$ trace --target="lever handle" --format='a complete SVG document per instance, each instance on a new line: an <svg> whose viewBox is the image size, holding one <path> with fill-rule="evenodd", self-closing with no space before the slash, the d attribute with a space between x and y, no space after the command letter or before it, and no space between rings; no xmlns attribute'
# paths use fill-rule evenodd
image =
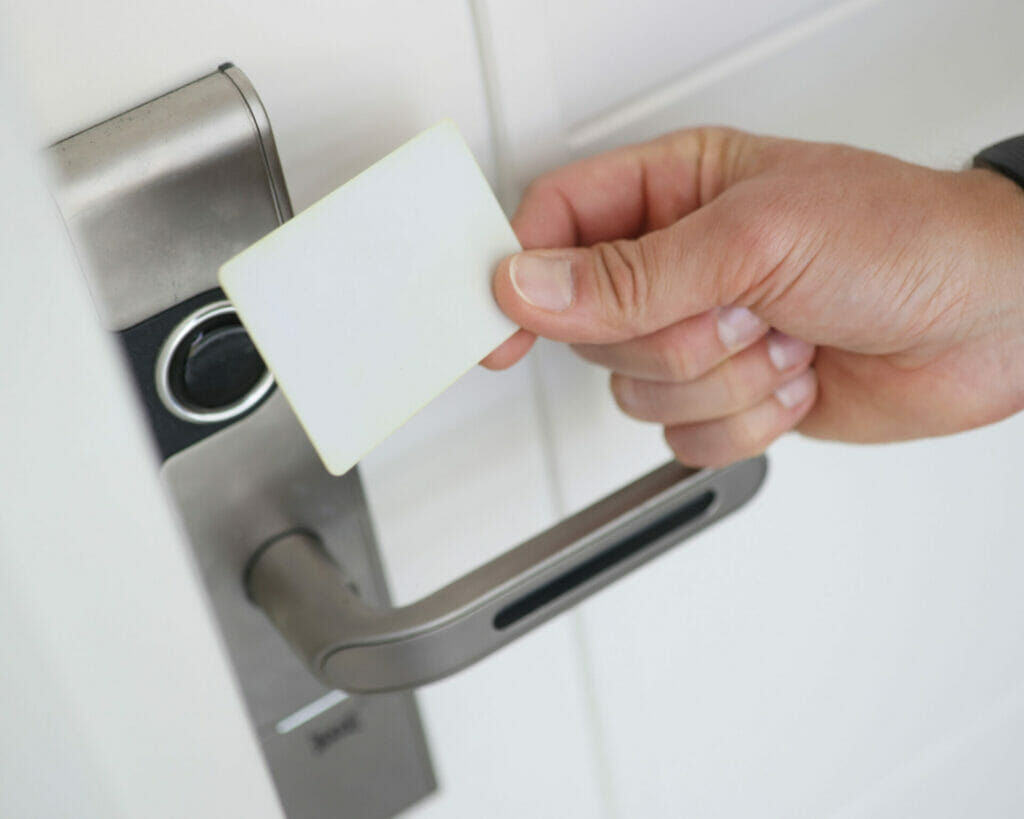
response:
<svg viewBox="0 0 1024 819"><path fill-rule="evenodd" d="M447 676L482 658L735 510L752 497L764 480L767 463L763 456L716 470L691 470L672 461L415 603L390 609L367 605L312 532L301 530L286 531L262 545L251 560L244 576L247 591L317 677L330 686L354 693L379 692L413 687Z"/></svg>

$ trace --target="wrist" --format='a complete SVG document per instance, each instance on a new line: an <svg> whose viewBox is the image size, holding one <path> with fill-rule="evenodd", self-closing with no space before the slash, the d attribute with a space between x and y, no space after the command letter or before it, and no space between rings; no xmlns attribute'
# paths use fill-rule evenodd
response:
<svg viewBox="0 0 1024 819"><path fill-rule="evenodd" d="M975 167L963 173L975 191L975 204L984 215L985 234L982 238L980 266L981 281L987 283L986 307L979 319L979 333L991 345L1001 373L1002 389L993 391L1001 406L996 415L1005 417L1024 410L1024 175L1019 183L1014 174L989 162L976 160Z"/></svg>

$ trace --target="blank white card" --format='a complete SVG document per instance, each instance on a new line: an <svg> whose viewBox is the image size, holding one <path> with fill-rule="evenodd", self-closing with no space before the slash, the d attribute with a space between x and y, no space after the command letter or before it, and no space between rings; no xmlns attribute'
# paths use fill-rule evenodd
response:
<svg viewBox="0 0 1024 819"><path fill-rule="evenodd" d="M254 342L329 471L340 475L513 333L517 327L501 313L492 296L491 277L499 260L521 248L484 176L454 124L447 121L425 131L222 266L219 278Z"/></svg>

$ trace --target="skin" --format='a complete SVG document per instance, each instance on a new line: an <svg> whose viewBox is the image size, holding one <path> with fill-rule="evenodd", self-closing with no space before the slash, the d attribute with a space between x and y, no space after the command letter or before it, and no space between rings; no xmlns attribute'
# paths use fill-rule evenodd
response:
<svg viewBox="0 0 1024 819"><path fill-rule="evenodd" d="M880 442L952 433L1000 420L1024 408L1024 191L988 169L945 173L851 147L768 138L719 127L682 131L568 165L536 180L526 192L512 223L526 251L500 263L493 281L498 305L523 329L481 363L496 370L522 359L537 335L569 343L582 357L611 370L611 391L626 414L665 426L665 438L679 460L695 466L720 466L758 453L791 428L814 437L856 442ZM719 326L726 317L739 318L747 333L740 339ZM540 306L523 297L540 282Z"/></svg>

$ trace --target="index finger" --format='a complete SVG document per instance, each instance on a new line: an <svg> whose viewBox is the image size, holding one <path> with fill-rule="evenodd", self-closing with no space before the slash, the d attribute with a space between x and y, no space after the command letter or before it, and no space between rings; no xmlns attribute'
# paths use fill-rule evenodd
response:
<svg viewBox="0 0 1024 819"><path fill-rule="evenodd" d="M628 146L572 163L539 177L527 189L511 222L524 249L588 246L598 242L635 237L668 226L717 196L729 184L729 177L736 174L736 152L728 149L742 133L722 128L702 128L673 133L643 144ZM480 362L489 369L503 369L519 361L530 349L536 336L522 329Z"/></svg>
<svg viewBox="0 0 1024 819"><path fill-rule="evenodd" d="M731 174L728 146L739 133L723 128L705 128L676 132L643 144L627 146L572 163L539 177L527 189L511 222L525 249L588 246L598 242L633 238L669 225L714 198L726 185Z"/></svg>

